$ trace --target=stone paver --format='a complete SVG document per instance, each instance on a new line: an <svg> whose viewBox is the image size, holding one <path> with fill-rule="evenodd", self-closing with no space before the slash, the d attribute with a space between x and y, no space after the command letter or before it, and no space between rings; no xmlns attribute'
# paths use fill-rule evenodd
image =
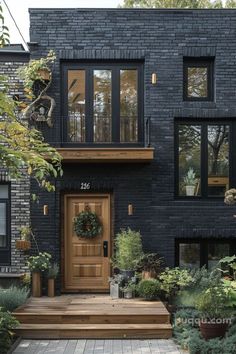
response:
<svg viewBox="0 0 236 354"><path fill-rule="evenodd" d="M182 354L182 352L171 339L167 340L117 340L82 340L22 340L12 354Z"/></svg>

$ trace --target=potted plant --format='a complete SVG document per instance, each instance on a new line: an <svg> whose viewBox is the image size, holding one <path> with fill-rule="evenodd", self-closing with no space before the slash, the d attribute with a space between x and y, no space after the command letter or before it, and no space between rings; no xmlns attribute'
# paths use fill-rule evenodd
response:
<svg viewBox="0 0 236 354"><path fill-rule="evenodd" d="M164 258L159 256L157 253L146 253L141 257L137 263L136 270L138 272L142 272L142 279L156 278L161 272L163 270L164 262Z"/></svg>
<svg viewBox="0 0 236 354"><path fill-rule="evenodd" d="M32 273L32 296L36 297L40 297L42 293L41 276L41 272L45 271L49 268L50 264L51 256L49 253L45 252L39 252L38 255L34 256L30 256L27 263L29 268Z"/></svg>
<svg viewBox="0 0 236 354"><path fill-rule="evenodd" d="M215 287L211 287L204 290L200 293L196 301L195 305L197 310L199 310L201 318L199 326L202 336L207 340L213 338L220 337L224 337L225 334L228 327L230 310L226 306L228 300L228 296L223 286L219 286Z"/></svg>
<svg viewBox="0 0 236 354"><path fill-rule="evenodd" d="M135 280L131 280L127 282L121 289L123 293L123 296L125 299L129 299L133 298L135 293L136 285L134 281Z"/></svg>
<svg viewBox="0 0 236 354"><path fill-rule="evenodd" d="M124 277L120 274L116 274L112 276L114 277L110 277L109 279L110 287L110 295L112 298L113 299L117 299L121 297L121 289L122 285L124 282Z"/></svg>
<svg viewBox="0 0 236 354"><path fill-rule="evenodd" d="M144 279L142 280L141 280L137 287L137 291L138 295L148 301L156 300L160 295L161 290L161 286L160 281L159 281L156 279Z"/></svg>
<svg viewBox="0 0 236 354"><path fill-rule="evenodd" d="M52 263L54 264L50 264L50 265L47 272L48 284L48 296L50 297L54 297L55 295L55 279L57 278L59 271L59 267L57 263Z"/></svg>
<svg viewBox="0 0 236 354"><path fill-rule="evenodd" d="M30 95L34 96L35 87L35 83L38 82L40 87L40 83L42 88L46 87L47 82L51 81L51 67L50 67L55 61L56 57L54 51L50 50L46 57L44 58L30 60L28 64L24 66L19 68L18 71L19 77L23 80L24 86L25 89L29 97Z"/></svg>
<svg viewBox="0 0 236 354"><path fill-rule="evenodd" d="M128 228L127 230L123 229L117 235L115 240L115 244L116 252L113 261L114 266L118 267L122 275L127 279L129 279L134 276L135 272L135 268L139 259L141 258L143 254L142 247L142 243L141 236L140 232L135 231Z"/></svg>
<svg viewBox="0 0 236 354"><path fill-rule="evenodd" d="M20 240L16 240L16 248L19 250L26 251L30 249L31 247L30 236L31 238L31 228L28 226L22 226L20 229L20 234L21 238Z"/></svg>
<svg viewBox="0 0 236 354"><path fill-rule="evenodd" d="M195 188L197 181L196 177L196 173L194 172L193 168L189 168L189 169L185 177L184 178L184 182L186 190L186 195L189 196L194 196Z"/></svg>

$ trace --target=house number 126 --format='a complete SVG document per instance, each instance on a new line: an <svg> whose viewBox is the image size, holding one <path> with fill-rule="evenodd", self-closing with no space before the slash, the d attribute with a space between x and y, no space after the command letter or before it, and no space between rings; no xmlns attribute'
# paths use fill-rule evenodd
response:
<svg viewBox="0 0 236 354"><path fill-rule="evenodd" d="M80 185L80 189L83 190L89 190L91 188L91 184L90 183L86 183L82 182Z"/></svg>

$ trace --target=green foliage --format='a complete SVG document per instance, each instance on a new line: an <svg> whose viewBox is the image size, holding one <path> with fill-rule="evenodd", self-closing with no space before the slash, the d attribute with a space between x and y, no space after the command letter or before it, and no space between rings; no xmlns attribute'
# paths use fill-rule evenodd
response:
<svg viewBox="0 0 236 354"><path fill-rule="evenodd" d="M35 256L30 256L27 263L29 268L31 272L41 272L48 270L50 266L50 261L52 256L49 253L45 252L39 252L39 254Z"/></svg>
<svg viewBox="0 0 236 354"><path fill-rule="evenodd" d="M184 178L184 184L187 186L195 186L196 182L197 184L196 174L193 169L194 168L189 168L189 169L185 177Z"/></svg>
<svg viewBox="0 0 236 354"><path fill-rule="evenodd" d="M28 95L33 95L33 88L34 82L38 80L44 83L44 80L41 75L40 70L45 70L51 74L51 70L50 66L54 63L56 59L55 52L52 50L50 50L46 57L34 60L30 60L28 64L23 66L18 69L18 73L19 77L23 80L24 86Z"/></svg>
<svg viewBox="0 0 236 354"><path fill-rule="evenodd" d="M236 281L236 257L234 254L233 256L229 256L222 258L219 262L219 264L223 266L223 267L227 269L225 270L220 269L224 274L228 274L230 277L230 271L234 272L233 273L233 276Z"/></svg>
<svg viewBox="0 0 236 354"><path fill-rule="evenodd" d="M214 287L203 290L199 295L196 301L196 309L200 311L202 317L208 319L221 318L225 318L229 316L229 309L225 308L228 300L228 296L225 290L222 286L217 286L219 287Z"/></svg>
<svg viewBox="0 0 236 354"><path fill-rule="evenodd" d="M236 335L232 336L229 336L223 339L217 338L206 341L200 336L199 332L195 331L195 332L190 333L188 344L189 353L192 354L225 354L235 354L236 339Z"/></svg>
<svg viewBox="0 0 236 354"><path fill-rule="evenodd" d="M193 279L188 270L176 267L171 269L166 267L165 271L160 274L159 278L161 282L161 287L164 292L165 292L166 298L170 300L170 302L173 298L178 292L182 288L186 287L192 284Z"/></svg>
<svg viewBox="0 0 236 354"><path fill-rule="evenodd" d="M163 269L164 263L164 258L159 256L157 253L146 253L138 260L136 268L136 271L139 272L145 271L152 272L156 273L157 276Z"/></svg>
<svg viewBox="0 0 236 354"><path fill-rule="evenodd" d="M0 0L0 48L4 46L9 44L10 43L9 38L9 30L7 26L5 25L5 21L3 13L3 9L1 3L2 3Z"/></svg>
<svg viewBox="0 0 236 354"><path fill-rule="evenodd" d="M192 277L192 281L180 290L177 295L175 299L175 303L180 306L194 307L197 299L201 291L213 287L222 286L222 279L221 274L219 270L215 269L211 271L207 270L205 266L199 269L195 269L190 271L190 276Z"/></svg>
<svg viewBox="0 0 236 354"><path fill-rule="evenodd" d="M137 264L138 260L142 257L143 253L142 248L142 243L141 236L140 232L134 231L129 228L127 230L123 229L116 235L115 244L116 251L115 256L113 260L115 266L122 270L134 270Z"/></svg>
<svg viewBox="0 0 236 354"><path fill-rule="evenodd" d="M20 235L22 240L29 241L30 239L30 238L32 231L30 226L22 226L20 229Z"/></svg>
<svg viewBox="0 0 236 354"><path fill-rule="evenodd" d="M13 330L19 325L19 322L9 313L11 312L4 312L0 307L0 354L6 354L11 346L12 340L12 338L14 334Z"/></svg>
<svg viewBox="0 0 236 354"><path fill-rule="evenodd" d="M58 275L59 271L59 265L56 263L52 263L54 264L50 264L47 272L47 278L50 279L56 279Z"/></svg>
<svg viewBox="0 0 236 354"><path fill-rule="evenodd" d="M160 295L161 289L161 285L159 281L155 279L145 279L140 281L137 287L137 291L140 297L142 297L146 300L153 300L157 299Z"/></svg>
<svg viewBox="0 0 236 354"><path fill-rule="evenodd" d="M56 189L49 179L52 177L56 178L58 175L62 176L61 157L55 149L45 142L42 133L31 127L23 120L17 118L17 103L10 97L8 85L5 78L0 77L0 83L3 88L0 92L0 114L4 119L0 121L0 140L2 144L0 146L0 163L2 167L7 169L12 178L21 178L25 173L36 179L36 180L40 186L50 192Z"/></svg>
<svg viewBox="0 0 236 354"><path fill-rule="evenodd" d="M6 289L0 289L0 307L5 311L12 311L23 304L24 304L29 294L29 289L25 287L19 288L20 287L11 286L10 288Z"/></svg>
<svg viewBox="0 0 236 354"><path fill-rule="evenodd" d="M223 1L219 0L209 1L211 0L124 0L122 7L127 8L127 7L136 8L143 8L141 7L148 8L184 8L188 9L209 8L213 9L222 8L235 8L236 6L236 1L234 0L226 0L225 5Z"/></svg>

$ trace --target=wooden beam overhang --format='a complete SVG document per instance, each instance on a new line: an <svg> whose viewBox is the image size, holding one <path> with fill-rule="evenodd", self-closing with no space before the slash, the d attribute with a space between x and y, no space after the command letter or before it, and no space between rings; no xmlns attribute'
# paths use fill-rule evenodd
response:
<svg viewBox="0 0 236 354"><path fill-rule="evenodd" d="M140 163L150 163L154 158L154 148L142 148L137 148L57 148L57 150L61 155L63 159L63 163L72 163L70 162L79 163Z"/></svg>

